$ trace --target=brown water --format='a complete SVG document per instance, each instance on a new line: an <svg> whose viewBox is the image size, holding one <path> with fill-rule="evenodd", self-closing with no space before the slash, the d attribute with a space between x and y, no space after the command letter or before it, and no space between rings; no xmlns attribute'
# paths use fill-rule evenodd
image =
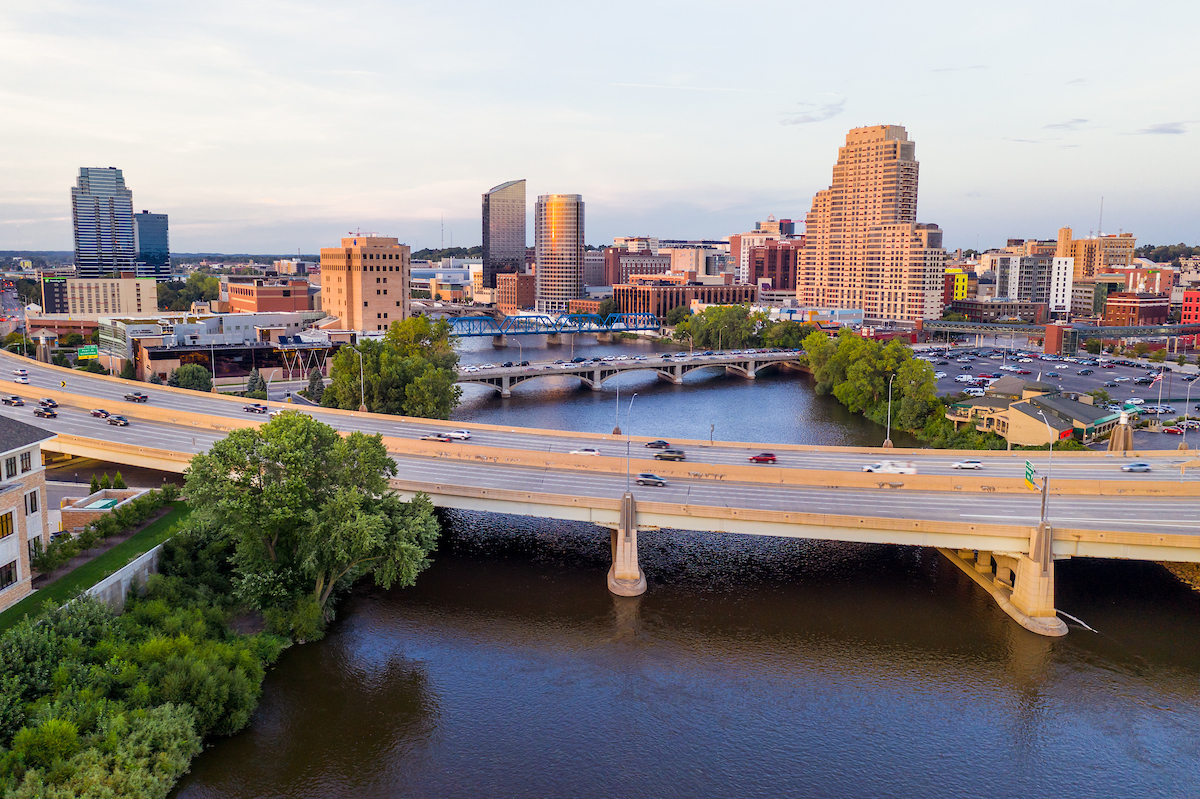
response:
<svg viewBox="0 0 1200 799"><path fill-rule="evenodd" d="M246 732L217 742L197 759L176 797L537 797L1200 796L1200 599L1154 564L1077 560L1058 563L1059 605L1100 632L1075 627L1065 639L1047 640L1018 628L976 585L932 550L664 531L639 537L650 590L637 599L614 598L605 590L609 535L590 526L495 515L455 513L436 563L408 590L360 589L340 607L340 618L324 641L287 650L267 679L262 702Z"/></svg>

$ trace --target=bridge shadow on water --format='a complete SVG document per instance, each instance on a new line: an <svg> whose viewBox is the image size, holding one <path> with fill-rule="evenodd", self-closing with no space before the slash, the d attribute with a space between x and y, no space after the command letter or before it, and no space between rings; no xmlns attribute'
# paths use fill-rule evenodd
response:
<svg viewBox="0 0 1200 799"><path fill-rule="evenodd" d="M480 513L446 512L446 535L431 567L412 589L387 591L363 586L344 603L326 641L289 650L268 679L262 707L248 732L217 744L198 759L178 796L864 796L991 796L996 780L1016 795L1183 795L1200 783L1199 598L1154 564L1077 560L1058 564L1059 605L1101 632L1074 627L1066 638L1048 639L1025 632L933 549L650 530L639 536L640 560L650 586L641 598L614 598L604 587L610 557L608 533L591 525Z"/></svg>

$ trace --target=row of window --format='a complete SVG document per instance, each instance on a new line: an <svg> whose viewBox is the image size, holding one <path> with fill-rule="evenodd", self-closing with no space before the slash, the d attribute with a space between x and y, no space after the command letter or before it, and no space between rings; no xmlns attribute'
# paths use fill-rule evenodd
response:
<svg viewBox="0 0 1200 799"><path fill-rule="evenodd" d="M12 456L5 459L5 479L10 479L18 475L17 466L18 460L17 456ZM32 460L30 452L20 453L20 472L24 473L32 470Z"/></svg>

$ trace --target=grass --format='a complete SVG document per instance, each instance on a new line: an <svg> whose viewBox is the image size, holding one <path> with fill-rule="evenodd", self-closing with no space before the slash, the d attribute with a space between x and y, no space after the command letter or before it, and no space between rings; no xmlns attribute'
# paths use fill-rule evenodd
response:
<svg viewBox="0 0 1200 799"><path fill-rule="evenodd" d="M136 558L163 542L174 533L178 525L190 515L191 509L181 502L175 502L168 513L125 541L118 544L108 551L64 575L47 587L35 592L0 614L0 633L17 624L25 615L36 615L47 600L59 606L114 573Z"/></svg>

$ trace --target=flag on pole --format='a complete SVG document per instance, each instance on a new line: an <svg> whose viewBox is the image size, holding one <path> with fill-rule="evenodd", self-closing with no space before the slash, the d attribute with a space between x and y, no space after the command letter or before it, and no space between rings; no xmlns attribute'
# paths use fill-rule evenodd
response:
<svg viewBox="0 0 1200 799"><path fill-rule="evenodd" d="M1161 381L1163 377L1163 373L1161 371L1153 380L1149 386L1153 387L1152 386Z"/></svg>

